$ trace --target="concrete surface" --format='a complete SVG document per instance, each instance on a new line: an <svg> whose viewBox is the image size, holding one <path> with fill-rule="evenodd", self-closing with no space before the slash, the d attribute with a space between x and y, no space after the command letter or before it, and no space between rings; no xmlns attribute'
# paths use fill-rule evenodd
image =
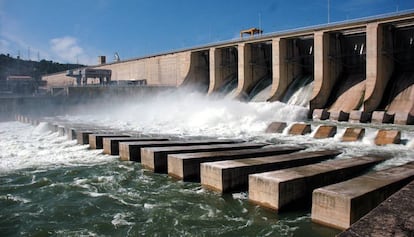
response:
<svg viewBox="0 0 414 237"><path fill-rule="evenodd" d="M197 145L220 144L224 144L239 143L243 141L239 140L216 139L211 140L199 140L177 141L168 141L134 142L120 142L119 146L120 160L129 161L134 161L141 162L141 148L146 147L157 147L186 146Z"/></svg>
<svg viewBox="0 0 414 237"><path fill-rule="evenodd" d="M205 162L209 162L227 160L242 159L247 158L268 156L272 155L285 154L293 152L298 151L306 147L287 145L278 145L276 146L253 149L234 150L230 151L206 152L191 153L179 154L172 154L168 155L168 174L173 177L179 179L196 181L200 181L200 164Z"/></svg>
<svg viewBox="0 0 414 237"><path fill-rule="evenodd" d="M155 172L162 173L168 173L168 163L167 158L169 154L190 153L198 152L221 151L229 150L248 149L252 149L262 147L267 144L259 143L237 143L233 144L212 144L208 145L186 146L160 147L145 147L141 149L141 160L142 166L146 168Z"/></svg>
<svg viewBox="0 0 414 237"><path fill-rule="evenodd" d="M277 210L285 208L303 200L310 200L312 192L315 189L330 184L338 182L354 177L384 160L380 158L368 157L358 157L356 158L342 159L332 160L304 166L252 175L249 178L249 201L271 209Z"/></svg>
<svg viewBox="0 0 414 237"><path fill-rule="evenodd" d="M140 142L151 141L166 141L170 140L168 138L154 137L104 137L103 140L103 152L104 154L115 155L119 155L119 143L122 142L137 142L142 141Z"/></svg>
<svg viewBox="0 0 414 237"><path fill-rule="evenodd" d="M312 152L299 152L288 154L265 157L245 159L222 161L201 163L200 172L201 183L203 187L220 192L238 191L247 189L248 181L248 175L258 173L304 165L315 163L324 160L332 158L341 153L337 151L316 151Z"/></svg>
<svg viewBox="0 0 414 237"><path fill-rule="evenodd" d="M362 217L395 192L414 179L414 162L405 165L368 173L359 177L342 182L317 189L313 192L312 215L312 221L340 229L345 229Z"/></svg>

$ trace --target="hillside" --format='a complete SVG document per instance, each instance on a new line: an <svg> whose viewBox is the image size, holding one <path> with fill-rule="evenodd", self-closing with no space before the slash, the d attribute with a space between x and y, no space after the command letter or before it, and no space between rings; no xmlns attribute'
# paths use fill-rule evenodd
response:
<svg viewBox="0 0 414 237"><path fill-rule="evenodd" d="M85 65L75 64L63 64L51 61L44 60L44 59L38 62L36 61L32 61L13 58L7 55L0 54L0 80L6 80L7 76L14 75L19 75L30 76L36 80L40 80L42 75L54 73L76 68L83 67Z"/></svg>

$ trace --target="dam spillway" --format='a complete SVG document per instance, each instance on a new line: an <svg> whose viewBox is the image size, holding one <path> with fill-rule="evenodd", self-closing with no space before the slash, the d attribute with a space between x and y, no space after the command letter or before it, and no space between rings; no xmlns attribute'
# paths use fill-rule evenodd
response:
<svg viewBox="0 0 414 237"><path fill-rule="evenodd" d="M287 102L294 93L293 89L302 89L298 85L307 85L308 97L299 103L292 98L291 102L310 108L309 117L318 120L351 121L380 123L413 124L411 91L413 82L413 73L412 69L414 44L414 13L409 11L387 15L300 29L284 32L275 32L254 37L228 41L167 53L89 67L96 69L112 70L112 82L122 82L145 80L148 86L174 86L191 87L209 95L222 94L228 97L246 101L280 101ZM74 80L61 73L42 77L48 82L48 89L62 85L76 84Z"/></svg>
<svg viewBox="0 0 414 237"><path fill-rule="evenodd" d="M140 161L142 148L159 152L171 152L171 157L189 155L196 158L200 153L172 153L176 150L188 152L201 147L210 157L217 156L216 152L205 150L212 141L228 139L259 145L278 146L299 145L307 148L302 152L313 152L321 149L342 151L335 160L343 160L370 155L385 160L370 170L379 171L405 164L413 160L414 130L410 124L408 109L411 105L411 58L412 13L401 15L313 29L247 39L129 61L96 66L113 70L112 80L132 79L147 80L147 86L76 86L64 88L65 96L59 94L44 101L59 101L51 107L52 113L42 113L29 98L18 100L15 105L24 116L19 116L19 121L32 122L36 126L27 126L17 123L5 123L1 134L5 154L1 163L7 194L0 198L5 205L12 204L13 208L25 204L31 207L29 215L38 215L48 220L43 211L30 204L42 202L28 192L13 192L14 186L40 187L39 192L54 190L58 201L63 200L64 204L56 206L55 216L69 223L74 221L77 231L73 235L89 233L108 234L107 230L116 235L123 231L137 235L163 234L182 235L194 235L202 231L211 235L268 234L331 236L339 231L313 224L306 206L299 214L269 212L247 202L248 193L244 192L221 196L203 189L197 184L177 181L164 175L156 175L131 160ZM105 148L105 141L119 141L120 157L101 155L102 151L88 148ZM78 215L84 217L98 213L96 222L90 227L71 217ZM266 126L275 121L287 123L280 132L264 133ZM240 163L252 165L262 163L258 157L249 157ZM163 173L170 169L169 155L163 154ZM22 184L15 181L11 170L25 177ZM20 218L3 220L11 226L19 226ZM39 232L61 230L50 221L52 227L40 228ZM66 196L82 201L76 209ZM61 75L48 75L52 86ZM25 136L15 135L7 126L13 127ZM77 137L77 141L62 141L63 133L70 139ZM159 226L161 222L171 228L164 229ZM36 231L31 226L25 232ZM29 119L37 117L42 123ZM260 93L262 98L252 99ZM54 132L48 134L46 127ZM80 214L71 210L80 209ZM127 154L122 158L125 147Z"/></svg>

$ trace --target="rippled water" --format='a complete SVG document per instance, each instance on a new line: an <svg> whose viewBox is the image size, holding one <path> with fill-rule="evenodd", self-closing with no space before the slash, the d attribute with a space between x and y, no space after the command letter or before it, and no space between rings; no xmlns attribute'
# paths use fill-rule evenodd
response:
<svg viewBox="0 0 414 237"><path fill-rule="evenodd" d="M79 145L47 130L46 123L35 127L17 122L0 123L0 236L279 236L333 236L339 231L311 223L309 209L277 213L248 203L247 193L239 193L222 195L202 189L199 184L177 181L166 175L152 173L142 169L139 163L119 161L117 156L103 155L101 150L89 150L87 145ZM354 124L339 123L337 136L327 139L313 139L312 134L304 136L289 136L285 133L279 134L267 134L263 132L271 121L306 121L307 108L275 102L245 103L228 100L207 99L199 95L183 94L155 97L150 100L128 101L112 104L106 101L104 105L97 104L86 106L59 117L68 121L90 124L146 133L169 134L175 137L204 136L219 138L233 138L272 143L305 144L309 150L328 149L338 149L343 152L339 159L363 155L376 155L388 158L386 162L376 166L377 170L413 161L414 153L414 132L412 126L386 126L402 130L403 145L374 146L373 141L378 127L368 126L365 138L360 142L343 143L339 141L346 127ZM313 131L319 124L313 123Z"/></svg>
<svg viewBox="0 0 414 237"><path fill-rule="evenodd" d="M10 123L0 123L0 147L1 151L0 192L0 236L7 236L135 236L330 236L338 232L311 223L309 213L305 211L291 212L280 215L249 203L245 193L222 195L202 189L199 184L176 181L166 175L156 174L141 169L140 164L132 162L120 162L116 156L103 155L98 151L89 149L65 138L43 131L40 126L36 127L11 121Z"/></svg>

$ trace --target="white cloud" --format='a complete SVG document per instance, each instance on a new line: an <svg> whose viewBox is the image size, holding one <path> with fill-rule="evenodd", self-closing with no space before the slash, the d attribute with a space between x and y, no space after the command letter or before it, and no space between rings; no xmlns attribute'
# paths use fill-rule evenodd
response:
<svg viewBox="0 0 414 237"><path fill-rule="evenodd" d="M62 60L69 63L78 63L90 65L90 64L94 64L94 60L86 54L83 48L78 44L78 40L74 37L68 36L63 36L65 37L51 39L50 44L51 50L59 60Z"/></svg>

